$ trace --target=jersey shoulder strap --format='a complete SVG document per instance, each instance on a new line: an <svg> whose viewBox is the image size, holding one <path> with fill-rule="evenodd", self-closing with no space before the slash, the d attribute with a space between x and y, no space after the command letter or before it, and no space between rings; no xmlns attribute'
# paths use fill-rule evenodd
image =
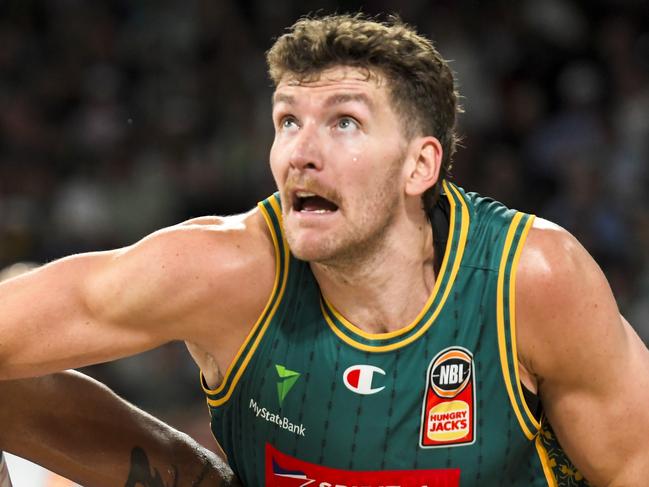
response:
<svg viewBox="0 0 649 487"><path fill-rule="evenodd" d="M201 373L201 384L206 395L208 404L213 407L221 406L230 398L238 382L259 345L279 306L285 293L289 274L290 252L282 230L282 216L278 192L257 204L268 226L275 250L275 279L272 292L263 311L249 333L226 372L220 385L214 389L209 389Z"/></svg>

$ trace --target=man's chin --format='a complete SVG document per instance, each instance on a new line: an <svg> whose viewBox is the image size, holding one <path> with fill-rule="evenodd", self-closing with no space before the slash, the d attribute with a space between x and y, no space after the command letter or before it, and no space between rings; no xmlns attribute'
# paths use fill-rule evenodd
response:
<svg viewBox="0 0 649 487"><path fill-rule="evenodd" d="M288 246L293 256L300 260L311 262L323 262L332 258L335 253L321 238L317 239L293 239L289 236L287 236Z"/></svg>
<svg viewBox="0 0 649 487"><path fill-rule="evenodd" d="M316 247L318 246L300 245L293 247L290 244L289 247L293 256L300 260L317 263L329 260L331 257L330 252L327 252L323 249Z"/></svg>

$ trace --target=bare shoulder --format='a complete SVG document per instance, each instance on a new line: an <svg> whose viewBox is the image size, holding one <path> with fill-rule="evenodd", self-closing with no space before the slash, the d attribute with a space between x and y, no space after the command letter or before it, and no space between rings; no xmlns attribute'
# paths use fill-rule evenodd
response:
<svg viewBox="0 0 649 487"><path fill-rule="evenodd" d="M185 268L187 272L183 273L181 269L176 269L180 275L193 273L203 279L214 280L214 285L223 280L222 276L228 274L232 277L236 274L250 270L261 275L268 274L272 283L274 272L274 249L272 240L266 224L257 208L246 213L224 217L212 216L196 218L162 230L150 236L165 262L172 265L179 258L181 267Z"/></svg>
<svg viewBox="0 0 649 487"><path fill-rule="evenodd" d="M266 224L258 209L255 208L247 213L229 216L209 216L192 219L175 226L163 230L153 237L163 257L162 262L174 269L175 279L183 279L184 283L200 290L207 290L212 301L215 294L231 300L248 295L254 300L258 295L264 301L270 292L275 274L275 256L273 242Z"/></svg>
<svg viewBox="0 0 649 487"><path fill-rule="evenodd" d="M224 305L219 306L219 314L224 322L229 319L242 323L245 328L255 321L271 293L275 277L275 248L267 224L257 208L247 213L225 217L204 217L187 221L171 230L174 247L179 247L186 260L192 261L190 274L185 276L186 282L191 285L199 284L197 288L205 291L203 298L212 303L218 298ZM195 281L203 281L202 286Z"/></svg>
<svg viewBox="0 0 649 487"><path fill-rule="evenodd" d="M236 326L248 326L255 313L261 310L272 289L275 271L273 243L263 218L256 208L245 214L223 217L204 217L191 220L155 232L133 245L116 251L107 263L110 271L97 273L99 282L91 286L101 292L98 303L124 303L125 285L130 289L126 298L133 305L121 307L128 310L128 319L155 320L158 328L167 326L170 333L169 339L185 340L202 343L209 330L210 334Z"/></svg>
<svg viewBox="0 0 649 487"><path fill-rule="evenodd" d="M613 334L622 333L621 318L610 287L601 269L583 246L568 231L546 220L537 218L530 231L521 256L516 278L516 313L519 350L519 358L526 368L542 380L543 376L570 364L580 349L586 354L603 352L600 341Z"/></svg>
<svg viewBox="0 0 649 487"><path fill-rule="evenodd" d="M191 219L176 225L162 229L146 237L142 242L158 246L160 250L175 251L186 250L181 254L186 255L190 252L200 258L207 257L218 247L220 252L231 252L238 253L242 251L253 250L273 256L273 243L266 224L256 208L246 213L228 216L205 216Z"/></svg>
<svg viewBox="0 0 649 487"><path fill-rule="evenodd" d="M518 273L518 278L522 284L540 285L547 281L555 284L557 278L576 279L580 276L574 276L574 271L591 272L599 269L588 253L573 235L558 225L541 218L535 218L524 247ZM552 291L556 286L552 286L548 291Z"/></svg>

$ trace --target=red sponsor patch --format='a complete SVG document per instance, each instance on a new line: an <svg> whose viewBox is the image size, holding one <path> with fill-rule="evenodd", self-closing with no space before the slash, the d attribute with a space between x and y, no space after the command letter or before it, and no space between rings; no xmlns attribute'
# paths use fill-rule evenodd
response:
<svg viewBox="0 0 649 487"><path fill-rule="evenodd" d="M265 486L270 487L412 487L459 487L460 469L418 470L355 471L330 468L303 461L280 452L267 442L265 449L265 465L266 473Z"/></svg>
<svg viewBox="0 0 649 487"><path fill-rule="evenodd" d="M443 350L435 356L428 367L426 391L422 408L422 413L420 439L420 446L426 448L472 444L475 440L475 413L474 372L473 355L467 350L460 347L450 347Z"/></svg>

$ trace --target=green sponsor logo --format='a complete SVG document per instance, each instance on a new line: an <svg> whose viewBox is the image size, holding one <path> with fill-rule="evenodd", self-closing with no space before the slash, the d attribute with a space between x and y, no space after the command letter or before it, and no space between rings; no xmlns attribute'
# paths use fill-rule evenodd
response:
<svg viewBox="0 0 649 487"><path fill-rule="evenodd" d="M280 379L277 384L278 397L280 406L282 405L283 401L300 376L301 374L298 372L286 369L283 365L276 365L275 366Z"/></svg>

